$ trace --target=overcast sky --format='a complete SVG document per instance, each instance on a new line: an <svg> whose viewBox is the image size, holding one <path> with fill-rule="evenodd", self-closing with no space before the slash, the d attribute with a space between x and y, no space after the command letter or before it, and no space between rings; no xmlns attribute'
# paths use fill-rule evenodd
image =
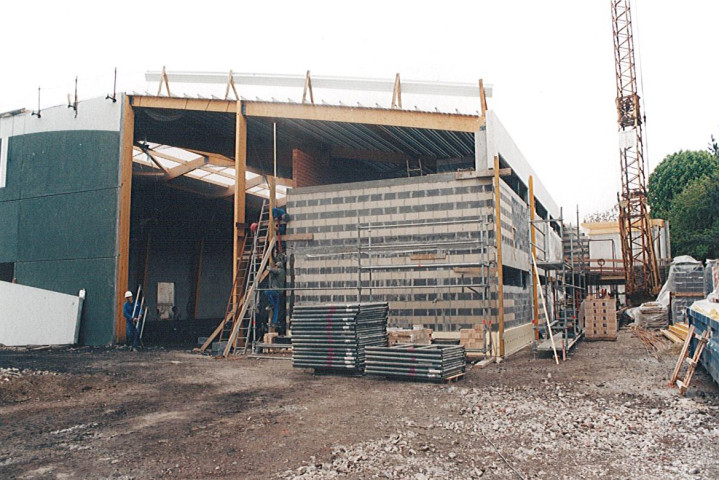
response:
<svg viewBox="0 0 719 480"><path fill-rule="evenodd" d="M399 71L403 79L475 83L481 77L495 89L489 102L543 182L571 219L578 203L581 216L613 206L619 182L614 70L610 0L589 0L361 1L187 2L181 1L65 2L25 0L4 3L2 19L4 66L0 75L0 112L23 107L36 109L37 86L42 86L43 107L64 103L78 74L80 100L111 92L114 67L118 68L118 91L156 91L157 86L144 82L146 70L222 71L302 74L309 69L316 75L391 78ZM706 149L711 133L719 137L719 32L719 0L634 0L633 12L647 119L649 169L653 168L668 154L683 149ZM218 87L217 97L224 95L224 87Z"/></svg>

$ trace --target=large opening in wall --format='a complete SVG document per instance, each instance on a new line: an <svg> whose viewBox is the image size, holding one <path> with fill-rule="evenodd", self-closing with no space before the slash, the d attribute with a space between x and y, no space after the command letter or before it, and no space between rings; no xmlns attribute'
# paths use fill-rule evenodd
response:
<svg viewBox="0 0 719 480"><path fill-rule="evenodd" d="M135 114L128 287L134 292L141 286L145 293L148 314L143 339L146 344L192 344L212 331L224 316L232 287L236 113L160 107L152 107L135 106ZM474 133L467 131L455 131L247 114L245 221L240 227L246 230L258 219L263 203L269 196L267 177L276 173L279 206L284 207L288 188L348 183L417 176L474 167Z"/></svg>

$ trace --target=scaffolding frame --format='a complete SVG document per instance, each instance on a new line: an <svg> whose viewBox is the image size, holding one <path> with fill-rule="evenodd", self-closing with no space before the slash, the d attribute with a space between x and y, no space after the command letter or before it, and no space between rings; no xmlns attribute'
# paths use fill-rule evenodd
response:
<svg viewBox="0 0 719 480"><path fill-rule="evenodd" d="M534 253L532 257L533 267L543 271L544 285L536 285L537 288L543 288L547 299L552 298L550 318L546 322L553 331L562 335L555 340L561 340L562 358L566 360L568 351L580 340L584 332L580 322L580 305L586 296L587 288L586 278L588 251L588 247L582 240L582 235L579 229L579 213L577 208L577 228L565 226L563 214L558 219L550 218L530 219L530 243L533 251L540 251L542 255L541 261ZM533 321L535 333L533 347L535 353L549 351L552 347L546 338L549 334L539 320L536 306L538 302L535 286L536 281L533 274L533 310L535 314ZM549 242L551 225L555 223L561 243L561 258L551 259ZM542 236L542 245L539 245L536 239L538 233ZM550 288L553 283L554 291Z"/></svg>
<svg viewBox="0 0 719 480"><path fill-rule="evenodd" d="M363 290L368 290L369 302L373 301L374 290L410 290L410 296L414 296L414 289L425 289L429 288L439 290L466 289L479 296L483 330L484 348L471 350L488 356L492 351L492 327L490 297L491 283L491 269L497 265L497 254L496 247L490 240L490 232L494 229L487 214L454 220L423 221L413 222L360 222L359 217L357 223L357 248L355 253L357 260L357 275L356 286L358 302L362 301ZM467 283L423 285L375 285L374 272L397 270L411 270L418 271L426 267L441 267L445 269L477 269L470 271L480 278L479 283ZM446 227L454 225L476 224L480 225L478 237L448 241L423 241L373 243L373 232L389 229L427 227ZM417 254L446 253L453 247L462 247L479 252L479 262L455 262L433 263L383 264L374 263L378 258L389 259ZM438 330L439 320L436 307L435 310L434 332ZM440 301L435 293L434 305ZM447 318L443 310L442 319ZM448 300L451 309L451 296Z"/></svg>

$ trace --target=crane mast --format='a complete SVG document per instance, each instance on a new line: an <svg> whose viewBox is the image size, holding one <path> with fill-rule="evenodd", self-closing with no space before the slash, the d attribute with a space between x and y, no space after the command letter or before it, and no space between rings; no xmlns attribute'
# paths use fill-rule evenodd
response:
<svg viewBox="0 0 719 480"><path fill-rule="evenodd" d="M644 152L643 123L638 92L634 50L634 42L629 0L611 0L613 27L617 94L616 103L619 133L621 176L621 191L619 195L619 225L623 262L625 272L627 300L645 298L656 293L661 282L651 229L650 219L647 204Z"/></svg>

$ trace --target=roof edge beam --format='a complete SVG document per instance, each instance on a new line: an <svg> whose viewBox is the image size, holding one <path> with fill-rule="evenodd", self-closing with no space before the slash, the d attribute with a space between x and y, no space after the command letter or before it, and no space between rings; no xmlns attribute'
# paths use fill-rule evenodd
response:
<svg viewBox="0 0 719 480"><path fill-rule="evenodd" d="M130 95L130 103L133 108L153 108L183 110L188 110L227 113L236 113L237 105L237 101L217 99L193 98L135 95Z"/></svg>
<svg viewBox="0 0 719 480"><path fill-rule="evenodd" d="M245 101L243 107L245 116L250 117L282 118L378 125L466 132L476 133L484 123L483 119L478 116L416 111L376 109L371 108L297 104Z"/></svg>

